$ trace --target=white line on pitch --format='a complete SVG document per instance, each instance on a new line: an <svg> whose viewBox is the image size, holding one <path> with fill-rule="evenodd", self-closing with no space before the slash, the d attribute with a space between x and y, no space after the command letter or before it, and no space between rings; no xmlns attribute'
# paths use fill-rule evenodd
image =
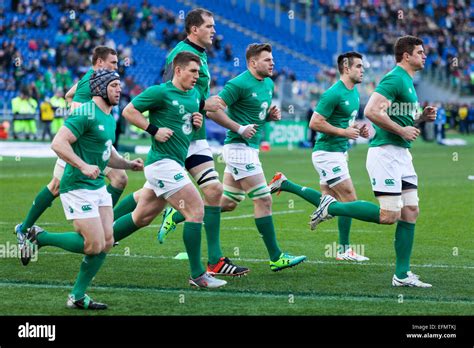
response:
<svg viewBox="0 0 474 348"><path fill-rule="evenodd" d="M395 266L395 263L375 263L371 262L359 263L351 263L340 261L334 261L308 260L304 263L314 264L331 265L343 265L366 266L377 266L386 267ZM133 258L142 259L166 259L170 260L175 259L171 256L157 255L143 255L133 254L128 256L126 255L114 253L110 253L108 256L113 257ZM429 264L412 264L411 266L415 267L424 268L443 268L450 269L448 268L459 269L474 269L474 266L458 265ZM233 261L254 262L254 263L261 262L268 262L268 259L244 258L233 258ZM40 252L40 254L49 255L77 255L69 252ZM204 260L206 258L201 258Z"/></svg>
<svg viewBox="0 0 474 348"><path fill-rule="evenodd" d="M121 291L136 292L150 292L166 294L187 293L198 296L210 296L241 297L252 298L256 296L259 298L287 298L289 294L285 293L278 294L262 293L257 290L252 292L243 292L223 290L219 291L199 291L188 289L162 289L154 287L131 287L109 286L92 286L94 290L112 291L123 292ZM339 296L320 294L298 294L294 294L299 298L304 298L310 300L325 300L373 302L379 302L394 301L393 297L370 296L370 297L351 295ZM27 288L63 289L66 290L70 289L70 285L30 283L0 282L0 287ZM464 304L473 305L474 303L470 301L462 300L423 299L415 298L410 298L405 302L413 302L428 303L432 302L450 304Z"/></svg>

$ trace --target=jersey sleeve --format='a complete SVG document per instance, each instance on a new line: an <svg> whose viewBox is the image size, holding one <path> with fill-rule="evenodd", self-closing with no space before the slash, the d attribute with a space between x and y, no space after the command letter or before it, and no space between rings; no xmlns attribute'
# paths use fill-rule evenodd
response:
<svg viewBox="0 0 474 348"><path fill-rule="evenodd" d="M335 93L331 93L331 91L326 91L326 92L322 94L321 98L316 107L314 111L325 118L329 118L333 113L338 104L339 100L338 95Z"/></svg>
<svg viewBox="0 0 474 348"><path fill-rule="evenodd" d="M68 128L74 135L77 139L78 138L86 132L89 126L89 117L83 114L85 113L78 111L83 109L83 107L82 107L75 109L73 113L67 118L64 124L64 126Z"/></svg>
<svg viewBox="0 0 474 348"><path fill-rule="evenodd" d="M234 81L230 81L225 84L225 85L222 91L218 94L221 99L225 102L227 106L230 106L236 102L239 98L241 94L241 89Z"/></svg>
<svg viewBox="0 0 474 348"><path fill-rule="evenodd" d="M142 113L148 110L158 109L161 105L162 95L162 90L161 86L153 86L148 88L133 99L131 103L136 109Z"/></svg>
<svg viewBox="0 0 474 348"><path fill-rule="evenodd" d="M374 91L382 95L390 101L394 101L399 93L399 88L403 85L403 81L399 76L392 74L387 74L382 80Z"/></svg>
<svg viewBox="0 0 474 348"><path fill-rule="evenodd" d="M89 102L92 98L92 93L91 93L89 81L92 74L93 73L89 72L87 73L82 78L79 82L78 82L76 91L73 97L73 102L84 103Z"/></svg>

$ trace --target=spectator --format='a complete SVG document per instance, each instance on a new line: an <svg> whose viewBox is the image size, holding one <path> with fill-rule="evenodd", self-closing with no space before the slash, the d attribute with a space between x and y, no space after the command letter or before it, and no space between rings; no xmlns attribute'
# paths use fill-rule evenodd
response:
<svg viewBox="0 0 474 348"><path fill-rule="evenodd" d="M40 108L40 118L42 126L42 138L41 136L42 141L45 141L45 137L47 133L48 135L50 140L52 140L51 125L51 123L54 118L54 113L53 108L48 97L46 97L44 101L41 103Z"/></svg>
<svg viewBox="0 0 474 348"><path fill-rule="evenodd" d="M438 110L436 120L434 121L435 129L435 135L437 143L442 145L444 144L443 142L445 138L445 126L447 122L446 111L443 105L444 104L439 103L437 104Z"/></svg>

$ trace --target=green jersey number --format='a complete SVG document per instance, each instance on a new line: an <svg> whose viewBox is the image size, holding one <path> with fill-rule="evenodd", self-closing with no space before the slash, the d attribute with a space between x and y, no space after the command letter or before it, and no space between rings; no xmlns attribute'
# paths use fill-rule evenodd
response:
<svg viewBox="0 0 474 348"><path fill-rule="evenodd" d="M182 119L184 122L183 127L182 125L182 130L185 135L187 135L191 134L193 128L192 127L192 114L190 113L183 115Z"/></svg>
<svg viewBox="0 0 474 348"><path fill-rule="evenodd" d="M113 141L109 140L105 143L106 149L102 155L102 159L104 162L108 160L110 158L112 149L112 142Z"/></svg>
<svg viewBox="0 0 474 348"><path fill-rule="evenodd" d="M259 118L260 120L264 120L266 117L267 116L268 104L267 102L263 102L261 105L262 110L259 114Z"/></svg>

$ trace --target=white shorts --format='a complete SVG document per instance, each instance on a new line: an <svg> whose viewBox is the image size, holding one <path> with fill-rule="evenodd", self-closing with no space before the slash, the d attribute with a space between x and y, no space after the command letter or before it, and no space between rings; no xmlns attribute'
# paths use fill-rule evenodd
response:
<svg viewBox="0 0 474 348"><path fill-rule="evenodd" d="M347 160L347 153L339 152L330 152L318 150L312 153L312 162L314 167L318 173L320 177L320 184L328 185L331 188L335 186L344 180L350 178Z"/></svg>
<svg viewBox="0 0 474 348"><path fill-rule="evenodd" d="M162 196L165 200L180 190L185 186L192 183L185 169L180 164L173 160L169 159L163 159L146 166L144 170L146 181L144 188L152 189L158 198Z"/></svg>
<svg viewBox="0 0 474 348"><path fill-rule="evenodd" d="M202 155L207 156L213 158L213 154L211 149L207 141L208 140L203 139L201 140L196 140L191 142L190 145L188 149L187 158L188 158L194 155Z"/></svg>
<svg viewBox="0 0 474 348"><path fill-rule="evenodd" d="M58 157L53 171L53 177L54 177L60 181L61 181L62 177L63 176L65 167L67 163L65 161Z"/></svg>
<svg viewBox="0 0 474 348"><path fill-rule="evenodd" d="M412 156L407 148L391 145L384 145L376 147L370 147L368 151L366 166L371 182L372 188L376 195L381 195L381 193L401 194L402 190L417 188L418 183L417 176L412 161Z"/></svg>
<svg viewBox="0 0 474 348"><path fill-rule="evenodd" d="M246 177L253 176L264 172L259 158L259 150L250 147L245 144L238 144L227 144L223 146L223 158L226 164L225 171L223 172L232 174L235 181L237 181Z"/></svg>
<svg viewBox="0 0 474 348"><path fill-rule="evenodd" d="M99 189L95 190L81 189L73 190L65 193L61 193L60 196L66 218L68 220L82 219L99 217L99 207L106 206L112 207L112 198L105 186L104 186Z"/></svg>

